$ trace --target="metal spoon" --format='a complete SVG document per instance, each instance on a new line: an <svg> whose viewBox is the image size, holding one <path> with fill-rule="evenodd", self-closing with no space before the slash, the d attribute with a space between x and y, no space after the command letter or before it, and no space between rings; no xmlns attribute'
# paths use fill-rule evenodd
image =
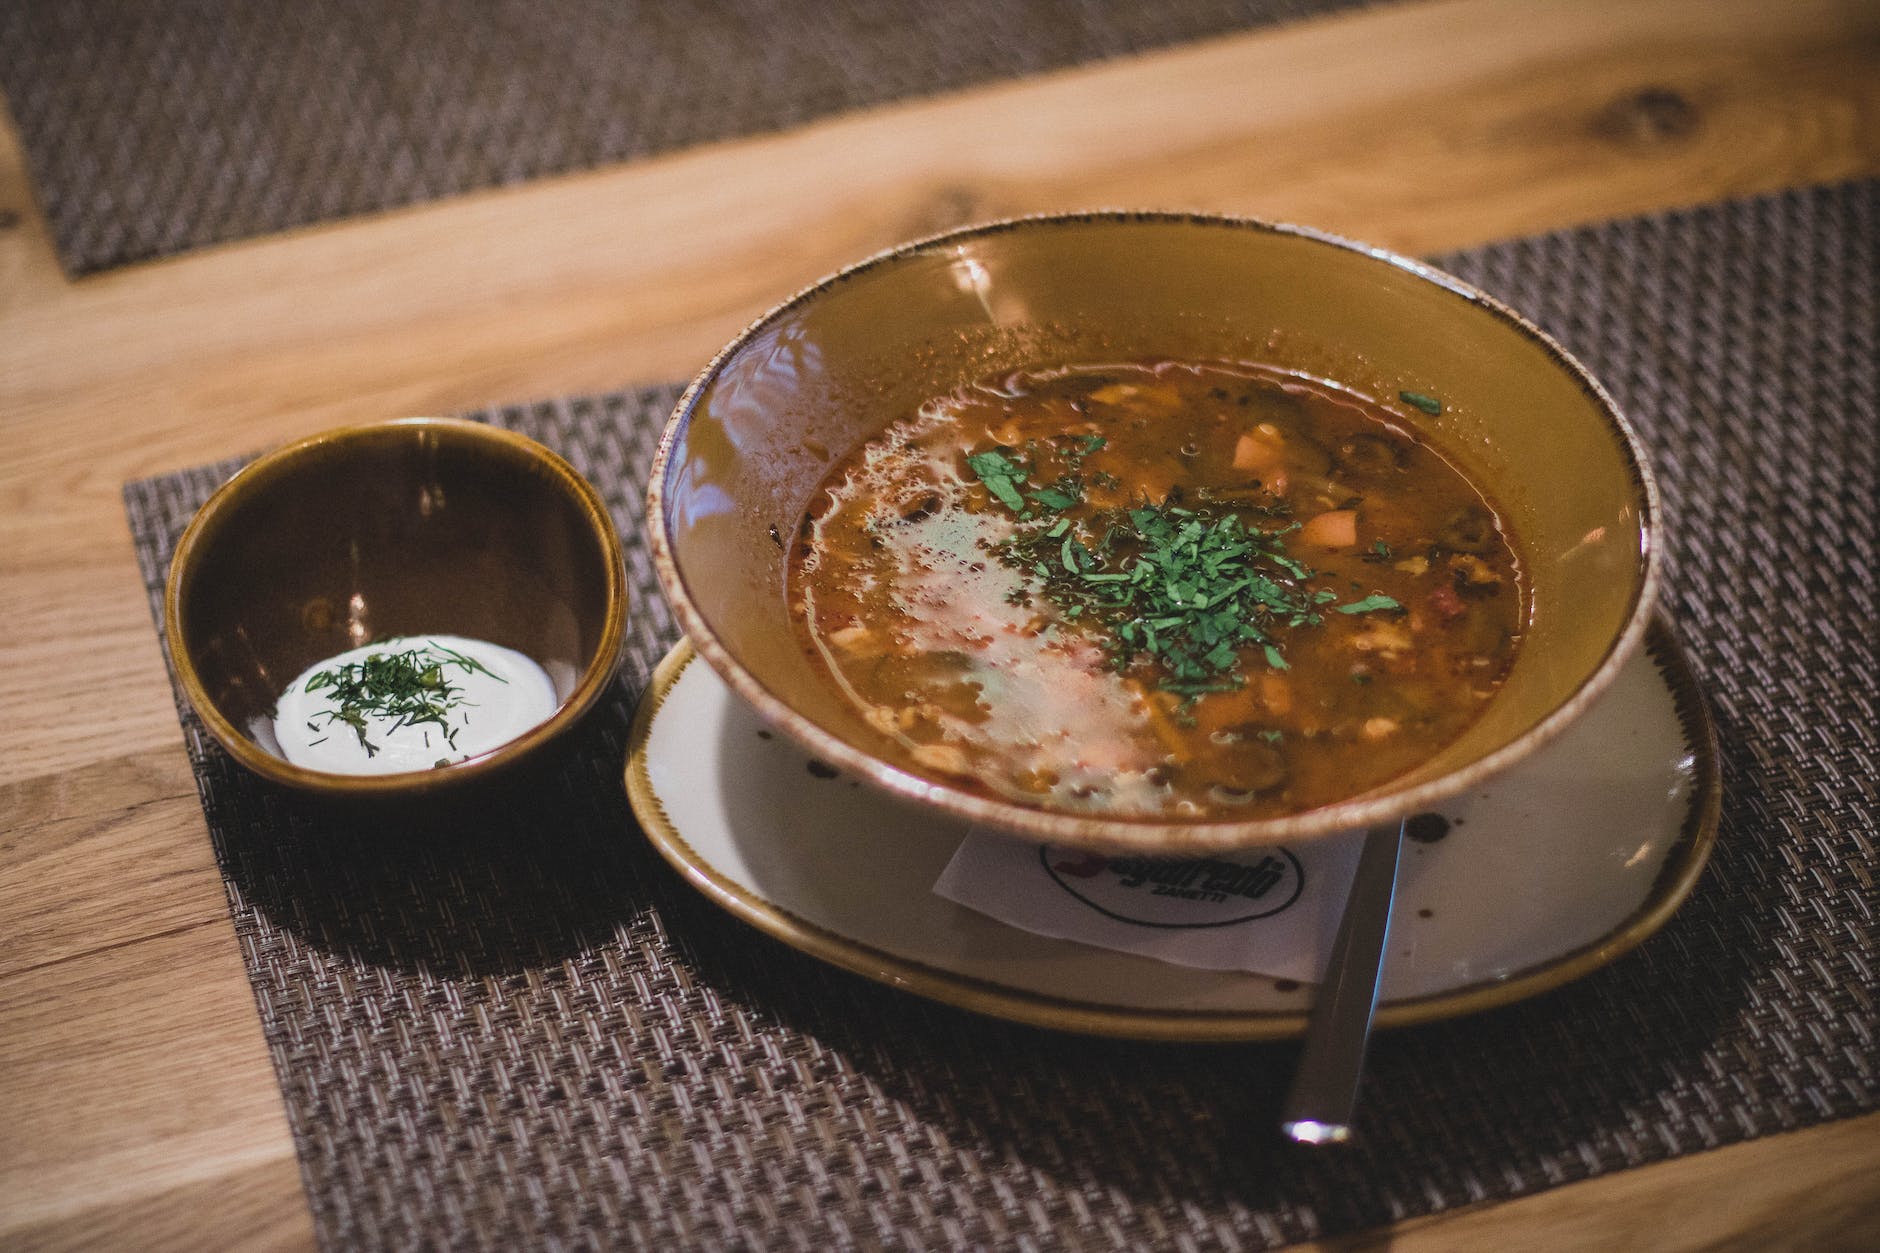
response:
<svg viewBox="0 0 1880 1253"><path fill-rule="evenodd" d="M1310 1019L1301 1057L1282 1115L1282 1132L1302 1144L1340 1143L1348 1139L1382 972L1404 828L1403 821L1368 829L1321 990Z"/></svg>

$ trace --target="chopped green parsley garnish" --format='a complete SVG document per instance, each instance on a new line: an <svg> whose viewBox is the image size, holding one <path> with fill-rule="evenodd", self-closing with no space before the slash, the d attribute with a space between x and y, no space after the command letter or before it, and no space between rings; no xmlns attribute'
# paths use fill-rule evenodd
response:
<svg viewBox="0 0 1880 1253"><path fill-rule="evenodd" d="M1059 436L1049 442L1058 456L1070 468L1054 481L1021 493L1018 486L1031 481L1031 466L1000 449L970 454L967 458L968 466L994 497L1023 518L1029 518L1031 504L1047 512L1060 512L1074 507L1083 501L1082 464L1085 458L1104 447L1107 440L1101 435ZM1027 443L1026 454L1040 451L1038 441Z"/></svg>
<svg viewBox="0 0 1880 1253"><path fill-rule="evenodd" d="M1285 631L1324 623L1319 609L1339 599L1331 588L1308 586L1319 574L1285 551L1285 539L1300 527L1279 517L1271 530L1248 526L1236 512L1189 509L1170 501L1100 511L1082 522L1056 515L1083 502L1082 459L1103 446L1102 436L1071 436L1052 442L1070 470L1048 485L1018 490L1033 478L1033 464L1004 449L969 454L966 464L995 498L1016 514L1019 525L996 549L1004 563L1030 576L1037 590L1068 620L1092 621L1118 670L1145 660L1158 667L1160 688L1190 698L1242 687L1241 650L1252 646L1274 670L1290 669L1283 648ZM1349 615L1403 608L1389 596L1373 594L1336 610ZM1380 559L1391 552L1380 540L1373 550ZM1014 593L1014 604L1029 600L1027 593Z"/></svg>
<svg viewBox="0 0 1880 1253"><path fill-rule="evenodd" d="M968 466L995 497L1014 511L1024 511L1025 503L1017 488L1017 484L1024 482L1027 476L1023 468L1000 452L995 450L972 454L967 457Z"/></svg>
<svg viewBox="0 0 1880 1253"><path fill-rule="evenodd" d="M1067 509L1078 503L1078 498L1055 488L1047 487L1029 493L1032 500L1048 509L1055 510Z"/></svg>
<svg viewBox="0 0 1880 1253"><path fill-rule="evenodd" d="M1431 416L1440 416L1444 407L1440 400L1428 394L1405 390L1400 392L1400 398L1403 402L1412 406Z"/></svg>
<svg viewBox="0 0 1880 1253"><path fill-rule="evenodd" d="M1185 696L1239 687L1239 648L1258 644L1269 666L1288 668L1273 631L1278 625L1319 621L1312 591L1302 585L1301 566L1284 557L1282 532L1250 531L1235 513L1214 517L1165 503L1107 512L1095 519L1101 529L1087 538L1076 530L1056 540L1056 560L1043 579L1043 594L1068 614L1073 608L1100 623L1113 658L1120 667L1145 656L1162 669L1161 687ZM1044 536L1022 531L1007 543L1021 564Z"/></svg>

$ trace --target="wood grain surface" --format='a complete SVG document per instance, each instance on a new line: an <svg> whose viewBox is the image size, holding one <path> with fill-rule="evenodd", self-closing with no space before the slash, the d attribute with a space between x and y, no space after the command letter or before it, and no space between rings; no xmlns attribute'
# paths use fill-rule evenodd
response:
<svg viewBox="0 0 1880 1253"><path fill-rule="evenodd" d="M340 421L452 410L686 376L762 308L824 272L909 236L992 215L1098 206L1189 207L1291 218L1418 253L1727 196L1880 173L1880 5L1867 0L1442 1L1405 3L827 121L800 130L243 243L71 282L59 272L13 131L0 123L0 959L0 1247L306 1247L313 1238L285 1119L195 796L117 492L124 480L266 447ZM1880 1115L1775 1137L1328 1243L1337 1249L1847 1249L1880 1247Z"/></svg>

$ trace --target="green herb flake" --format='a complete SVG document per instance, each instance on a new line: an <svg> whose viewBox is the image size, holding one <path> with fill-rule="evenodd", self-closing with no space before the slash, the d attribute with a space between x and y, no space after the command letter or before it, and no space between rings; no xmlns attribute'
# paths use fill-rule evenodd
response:
<svg viewBox="0 0 1880 1253"><path fill-rule="evenodd" d="M1357 614L1378 611L1402 611L1404 607L1392 597L1378 593L1373 593L1360 600L1337 607L1337 612L1344 614Z"/></svg>
<svg viewBox="0 0 1880 1253"><path fill-rule="evenodd" d="M1442 402L1437 398L1427 394L1408 390L1400 391L1400 399L1405 403L1431 416L1440 416L1444 410Z"/></svg>
<svg viewBox="0 0 1880 1253"><path fill-rule="evenodd" d="M1041 594L1067 622L1087 623L1118 673L1144 671L1160 689L1191 700L1241 687L1245 661L1261 657L1275 670L1289 670L1278 633L1323 624L1316 607L1335 601L1337 593L1307 583L1322 576L1286 551L1286 538L1300 527L1281 512L1263 508L1255 516L1276 520L1268 525L1248 524L1242 512L1206 502L1184 505L1171 498L1158 503L1143 499L1128 509L1101 509L1079 523L1050 514L1032 523L1021 510L1014 532L991 548L1001 561L1025 575L1028 591ZM1049 445L1074 471L1018 497L1048 511L1086 505L1075 469L1078 457L1101 446L1101 437L1066 437ZM967 456L969 468L999 500L1039 470L995 448Z"/></svg>
<svg viewBox="0 0 1880 1253"><path fill-rule="evenodd" d="M1026 480L1026 469L1000 452L993 450L968 455L967 464L994 497L1011 509L1022 514L1025 510L1025 502L1015 485Z"/></svg>
<svg viewBox="0 0 1880 1253"><path fill-rule="evenodd" d="M327 691L336 708L315 713L313 719L325 718L327 728L338 722L350 728L369 758L380 750L367 736L368 716L393 720L389 730L434 723L454 748L456 731L449 723L449 713L467 705L458 686L445 676L449 667L467 673L481 673L507 683L475 659L442 645L429 644L369 653L363 660L316 671L303 685L304 692ZM323 729L308 721L309 730Z"/></svg>
<svg viewBox="0 0 1880 1253"><path fill-rule="evenodd" d="M1062 510L1070 508L1079 503L1078 498L1054 487L1046 487L1029 492L1030 499L1046 508L1054 510Z"/></svg>

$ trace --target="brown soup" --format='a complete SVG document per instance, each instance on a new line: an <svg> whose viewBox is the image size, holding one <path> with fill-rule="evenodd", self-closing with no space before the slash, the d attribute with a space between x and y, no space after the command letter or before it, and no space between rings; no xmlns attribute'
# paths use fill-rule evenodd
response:
<svg viewBox="0 0 1880 1253"><path fill-rule="evenodd" d="M983 381L922 405L849 455L825 481L792 548L788 592L800 639L811 658L879 734L885 757L981 794L1055 810L1141 817L1271 818L1350 798L1415 768L1455 739L1493 696L1510 667L1525 620L1519 562L1495 508L1393 410L1333 385L1255 364L1163 361L1029 371Z"/></svg>

